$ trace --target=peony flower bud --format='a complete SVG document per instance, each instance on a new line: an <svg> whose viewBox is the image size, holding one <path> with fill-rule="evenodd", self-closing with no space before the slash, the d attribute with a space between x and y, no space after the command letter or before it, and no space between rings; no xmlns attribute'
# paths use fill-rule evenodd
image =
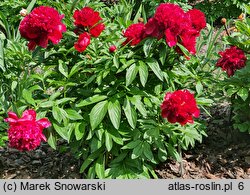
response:
<svg viewBox="0 0 250 195"><path fill-rule="evenodd" d="M20 15L24 17L28 14L27 10L23 8L22 9L20 12Z"/></svg>
<svg viewBox="0 0 250 195"><path fill-rule="evenodd" d="M226 18L222 18L221 21L222 24L225 25L227 21Z"/></svg>
<svg viewBox="0 0 250 195"><path fill-rule="evenodd" d="M109 48L109 52L111 53L115 52L117 48L116 47L115 45L111 45Z"/></svg>

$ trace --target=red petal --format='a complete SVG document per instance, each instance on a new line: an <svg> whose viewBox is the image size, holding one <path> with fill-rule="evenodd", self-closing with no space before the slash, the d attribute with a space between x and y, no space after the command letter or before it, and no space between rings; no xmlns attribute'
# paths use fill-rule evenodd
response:
<svg viewBox="0 0 250 195"><path fill-rule="evenodd" d="M40 127L45 128L47 128L51 126L51 124L47 118L43 118L39 120L38 119L37 123Z"/></svg>
<svg viewBox="0 0 250 195"><path fill-rule="evenodd" d="M36 112L34 110L31 109L24 111L22 115L22 118L18 120L21 121L26 121L24 120L35 121L36 119Z"/></svg>

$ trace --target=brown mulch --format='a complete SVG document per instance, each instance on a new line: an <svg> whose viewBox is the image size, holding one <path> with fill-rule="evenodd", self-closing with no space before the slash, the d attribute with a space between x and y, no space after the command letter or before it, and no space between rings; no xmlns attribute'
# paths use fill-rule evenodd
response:
<svg viewBox="0 0 250 195"><path fill-rule="evenodd" d="M238 178L250 179L250 134L246 133L241 133L237 130L233 130L228 120L229 116L229 107L224 105L218 108L214 108L212 115L214 117L207 119L208 127L207 131L208 137L203 138L203 143L199 144L198 143L194 149L183 152L183 162L185 171L182 177L179 170L180 164L173 160L169 160L156 168L156 172L159 178L191 178L195 179L202 178L214 179L219 178L239 179ZM51 148L44 142L37 150L29 152L20 152L14 149L8 148L0 148L0 179L17 179L21 178L26 179L30 178L35 179L39 178L54 179L67 179L82 178L84 175L79 174L80 162L76 159L68 152L64 152L56 151Z"/></svg>

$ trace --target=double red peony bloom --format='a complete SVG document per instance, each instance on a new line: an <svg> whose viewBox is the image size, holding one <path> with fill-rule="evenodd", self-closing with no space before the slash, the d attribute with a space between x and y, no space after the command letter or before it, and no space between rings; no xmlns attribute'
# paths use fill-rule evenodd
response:
<svg viewBox="0 0 250 195"><path fill-rule="evenodd" d="M162 110L161 114L163 118L167 118L167 120L171 123L175 123L177 122L181 124L181 125L185 125L187 123L193 123L193 117L194 117L198 118L200 113L200 112L197 106L196 101L193 94L192 94L187 90L178 90L172 93L170 92L167 92L164 98L164 100L161 106L161 110Z"/></svg>
<svg viewBox="0 0 250 195"><path fill-rule="evenodd" d="M42 47L45 48L47 47L49 41L50 41L54 44L60 43L59 42L62 37L62 33L66 31L66 26L60 21L63 19L64 15L60 15L57 10L51 7L45 6L41 6L36 8L21 21L19 30L22 37L26 38L29 41L28 46L29 50L34 50L37 45Z"/></svg>
<svg viewBox="0 0 250 195"><path fill-rule="evenodd" d="M242 68L246 66L246 61L247 59L244 53L244 51L239 48L235 46L231 46L231 47L222 52L219 52L219 55L222 57L217 61L216 66L223 68L221 69L227 72L228 77L233 76L235 71Z"/></svg>
<svg viewBox="0 0 250 195"><path fill-rule="evenodd" d="M46 137L42 134L43 129L51 126L51 123L45 118L39 119L41 120L36 120L36 113L34 110L30 109L23 112L21 119L20 117L19 119L15 112L9 112L8 115L9 117L4 120L4 121L9 123L10 126L8 132L9 143L10 147L16 148L17 149L21 151L28 151L32 150L36 148L40 145L41 141L41 140L46 141Z"/></svg>
<svg viewBox="0 0 250 195"><path fill-rule="evenodd" d="M75 11L73 16L75 20L74 24L76 25L76 29L75 32L76 34L80 34L78 41L75 44L75 49L80 52L83 52L87 47L90 43L90 37L98 37L105 28L104 24L100 21L102 21L102 19L99 14L99 12L93 10L93 9L89 7L85 7L80 10L77 10Z"/></svg>
<svg viewBox="0 0 250 195"><path fill-rule="evenodd" d="M155 37L158 39L165 37L166 42L170 48L171 47L176 46L178 42L183 45L192 55L196 53L195 45L197 36L199 36L201 30L206 27L206 19L204 13L196 9L189 10L188 12L184 12L182 8L175 4L169 3L162 3L157 7L155 15L151 18L148 21L145 25L143 23L133 24L127 28L123 35L127 38L124 44L130 43L130 45L137 45L142 40L146 37ZM177 51L182 52L178 48Z"/></svg>

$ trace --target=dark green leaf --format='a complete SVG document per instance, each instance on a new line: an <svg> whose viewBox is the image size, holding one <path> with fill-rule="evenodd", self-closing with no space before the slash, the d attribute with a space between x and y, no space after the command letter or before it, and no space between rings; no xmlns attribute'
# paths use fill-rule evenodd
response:
<svg viewBox="0 0 250 195"><path fill-rule="evenodd" d="M75 110L71 109L66 109L65 111L67 112L68 116L69 119L74 120L80 120L84 118Z"/></svg>
<svg viewBox="0 0 250 195"><path fill-rule="evenodd" d="M107 112L108 106L108 101L106 100L101 102L100 102L95 105L92 109L90 113L90 121L91 127L93 130L101 123Z"/></svg>
<svg viewBox="0 0 250 195"><path fill-rule="evenodd" d="M108 97L104 95L95 95L93 96L88 98L81 101L81 102L76 105L76 107L81 107L85 106L98 102L106 99Z"/></svg>
<svg viewBox="0 0 250 195"><path fill-rule="evenodd" d="M106 131L105 134L105 145L108 152L110 152L113 146L113 143L111 135Z"/></svg>
<svg viewBox="0 0 250 195"><path fill-rule="evenodd" d="M131 65L127 70L126 75L126 86L129 86L133 81L135 79L138 72L138 66L135 65L137 64L135 64Z"/></svg>
<svg viewBox="0 0 250 195"><path fill-rule="evenodd" d="M130 142L129 143L122 147L122 149L132 149L136 147L140 144L142 144L142 141L139 140L135 140Z"/></svg>
<svg viewBox="0 0 250 195"><path fill-rule="evenodd" d="M64 75L66 77L68 77L68 68L66 64L64 64L66 63L61 60L57 61L59 62L59 67L58 68L60 73Z"/></svg>
<svg viewBox="0 0 250 195"><path fill-rule="evenodd" d="M104 179L105 177L105 159L103 155L101 155L97 160L95 166L95 171L99 179Z"/></svg>
<svg viewBox="0 0 250 195"><path fill-rule="evenodd" d="M77 123L75 126L75 134L76 140L79 140L83 138L81 137L83 137L85 133L85 129L86 125L85 122L81 122L83 123Z"/></svg>
<svg viewBox="0 0 250 195"><path fill-rule="evenodd" d="M113 101L115 102L110 101L108 105L108 111L110 119L113 125L116 129L119 129L121 117L121 108L120 104L118 100Z"/></svg>
<svg viewBox="0 0 250 195"><path fill-rule="evenodd" d="M139 74L141 83L143 87L145 87L148 77L148 68L146 64L142 61L139 61L139 68L138 66L139 70Z"/></svg>
<svg viewBox="0 0 250 195"><path fill-rule="evenodd" d="M136 127L137 118L137 114L134 108L130 106L132 105L131 104L127 97L124 102L124 106L123 109L126 117L130 125L133 129Z"/></svg>
<svg viewBox="0 0 250 195"><path fill-rule="evenodd" d="M161 69L156 59L152 58L151 59L147 59L146 62L151 69L160 80L163 81L163 74Z"/></svg>

